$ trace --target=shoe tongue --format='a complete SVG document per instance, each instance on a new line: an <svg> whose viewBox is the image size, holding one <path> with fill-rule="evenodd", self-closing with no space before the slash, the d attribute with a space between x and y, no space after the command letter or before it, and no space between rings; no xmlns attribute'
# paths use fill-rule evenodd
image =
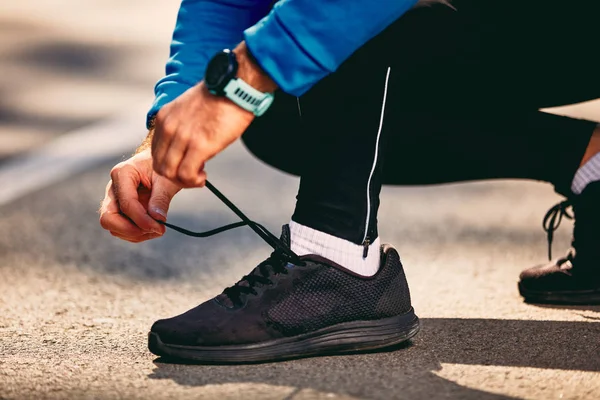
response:
<svg viewBox="0 0 600 400"><path fill-rule="evenodd" d="M282 226L282 232L280 238L280 239L286 246L290 247L290 233L289 224L288 226L287 224ZM243 281L239 283L239 286L249 286L248 282L247 281ZM256 274L260 272L258 268L256 268L250 273L252 274Z"/></svg>
<svg viewBox="0 0 600 400"><path fill-rule="evenodd" d="M282 226L282 232L280 238L280 239L289 249L291 246L291 236L290 229L288 224L286 224Z"/></svg>

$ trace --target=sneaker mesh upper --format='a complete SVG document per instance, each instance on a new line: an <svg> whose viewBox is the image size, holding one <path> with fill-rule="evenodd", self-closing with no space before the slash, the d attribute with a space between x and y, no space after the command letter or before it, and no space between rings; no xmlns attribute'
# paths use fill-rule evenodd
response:
<svg viewBox="0 0 600 400"><path fill-rule="evenodd" d="M395 316L408 312L411 307L410 295L398 254L395 250L389 250L386 264L380 272L370 279L360 278L332 267L324 267L314 271L301 281L295 283L294 289L267 312L267 318L274 327L288 335L293 335L313 331L332 325L349 321L378 319Z"/></svg>

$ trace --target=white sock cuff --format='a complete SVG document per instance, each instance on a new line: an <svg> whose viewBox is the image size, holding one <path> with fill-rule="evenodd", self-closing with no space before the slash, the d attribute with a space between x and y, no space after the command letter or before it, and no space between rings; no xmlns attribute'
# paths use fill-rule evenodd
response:
<svg viewBox="0 0 600 400"><path fill-rule="evenodd" d="M296 221L290 221L289 225L292 236L294 239L295 245L305 247L310 250L322 248L324 250L334 248L338 251L346 254L350 257L362 257L364 249L363 245L358 245L352 242L303 225L295 222ZM375 242L379 242L379 237L369 246L371 247L375 245Z"/></svg>
<svg viewBox="0 0 600 400"><path fill-rule="evenodd" d="M367 257L363 259L364 246L356 244L347 240L328 234L292 221L289 224L291 236L291 249L299 255L314 254L324 257L336 263L361 275L370 276L377 272L380 262L380 239L378 238L370 244Z"/></svg>

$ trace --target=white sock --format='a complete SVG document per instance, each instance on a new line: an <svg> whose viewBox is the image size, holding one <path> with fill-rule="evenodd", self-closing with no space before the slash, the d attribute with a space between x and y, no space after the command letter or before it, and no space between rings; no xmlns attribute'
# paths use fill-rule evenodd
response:
<svg viewBox="0 0 600 400"><path fill-rule="evenodd" d="M324 257L348 269L353 272L363 276L372 276L379 270L380 262L380 239L378 238L370 244L367 257L363 259L364 247L348 241L291 221L289 225L291 237L291 250L299 255L314 254Z"/></svg>
<svg viewBox="0 0 600 400"><path fill-rule="evenodd" d="M600 152L590 159L582 166L578 169L576 173L572 182L571 189L577 195L581 194L588 184L596 181L600 181Z"/></svg>

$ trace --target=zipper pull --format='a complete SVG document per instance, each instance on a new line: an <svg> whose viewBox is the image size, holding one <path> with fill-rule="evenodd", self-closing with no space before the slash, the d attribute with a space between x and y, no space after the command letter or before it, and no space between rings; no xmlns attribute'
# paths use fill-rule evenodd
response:
<svg viewBox="0 0 600 400"><path fill-rule="evenodd" d="M369 249L370 241L371 240L367 237L363 243L363 258L367 258Z"/></svg>

